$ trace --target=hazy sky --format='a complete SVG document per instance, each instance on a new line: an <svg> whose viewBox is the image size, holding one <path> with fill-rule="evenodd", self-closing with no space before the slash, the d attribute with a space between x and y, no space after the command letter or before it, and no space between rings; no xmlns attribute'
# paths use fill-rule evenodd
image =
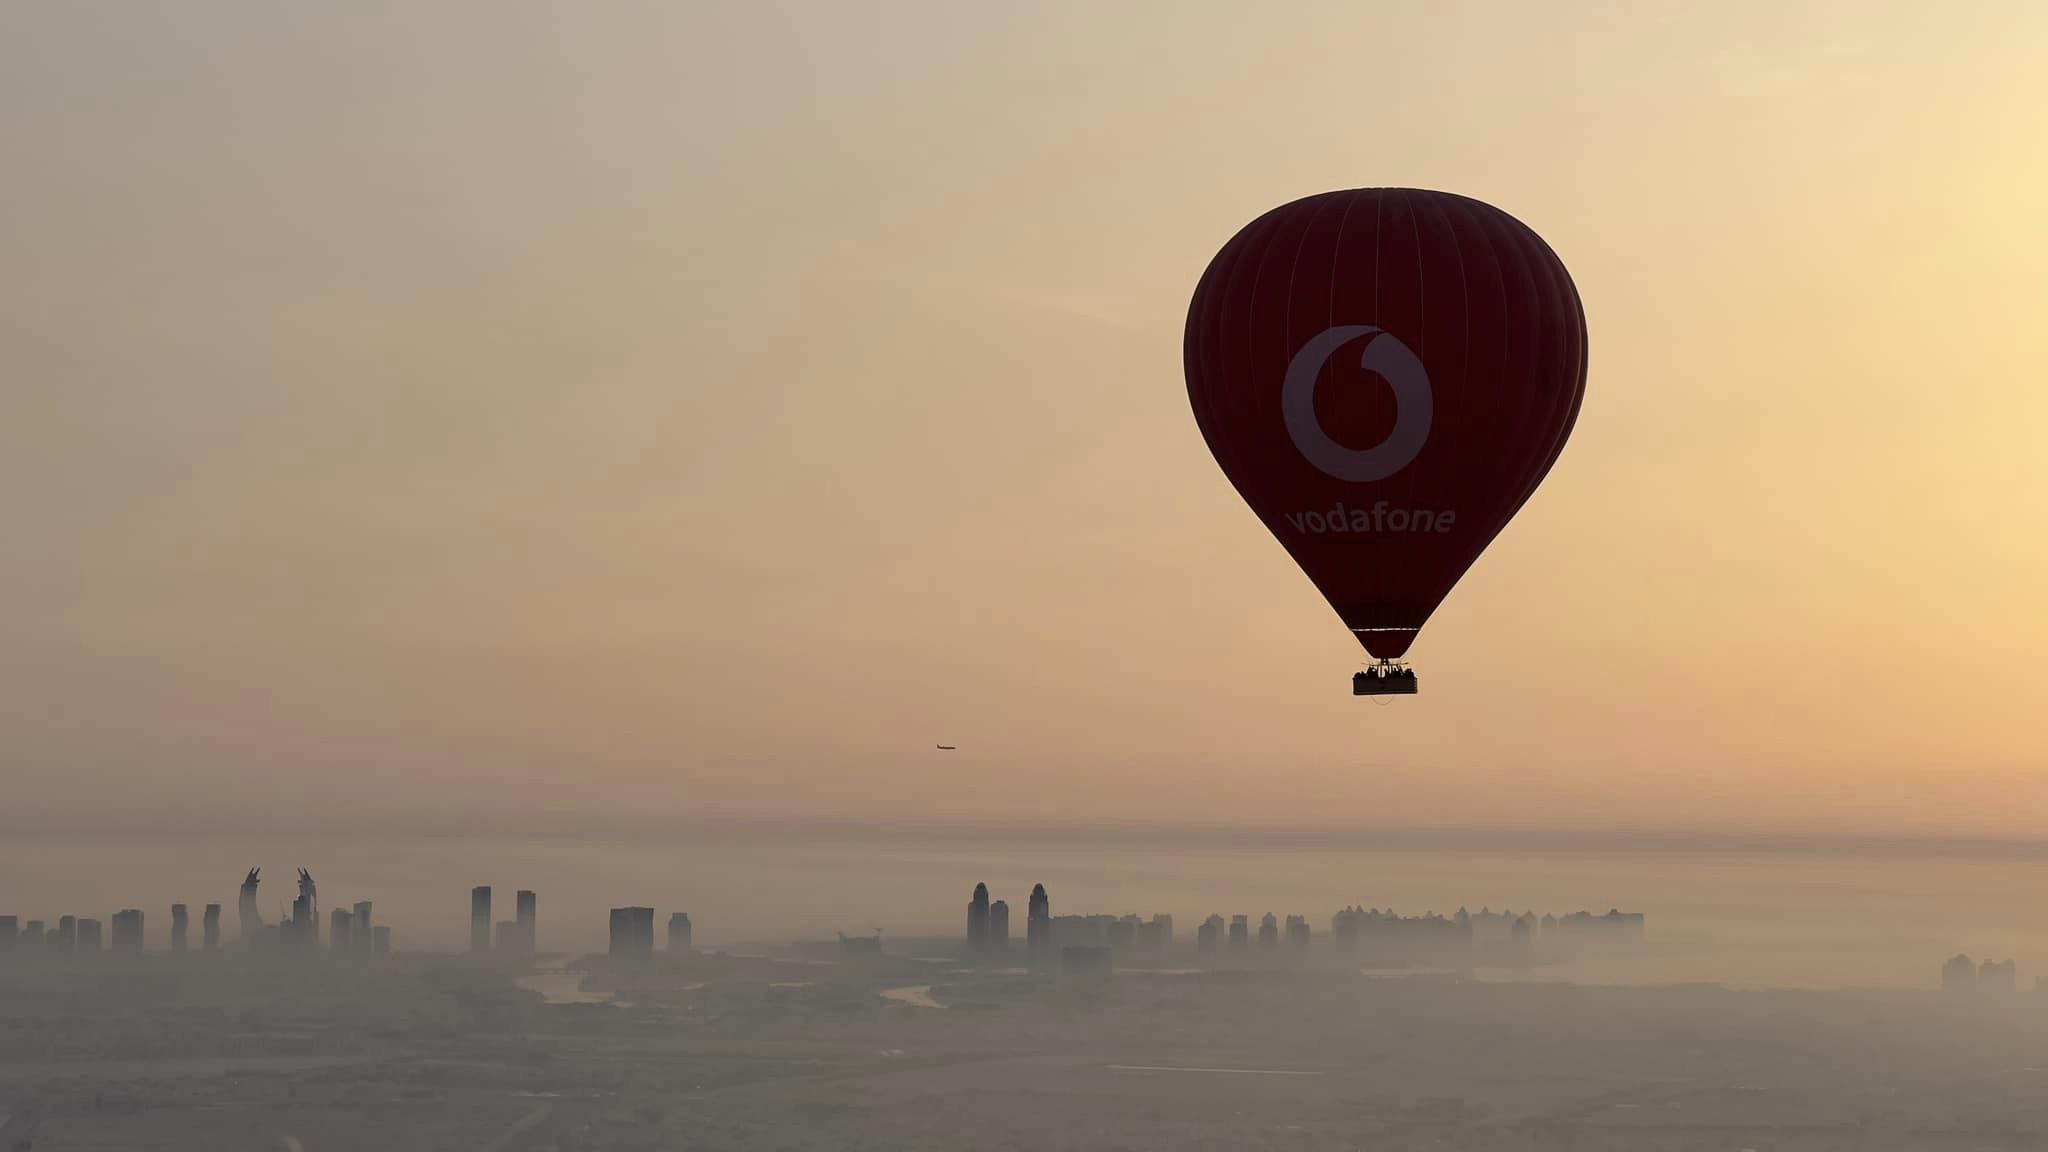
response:
<svg viewBox="0 0 2048 1152"><path fill-rule="evenodd" d="M0 758L4 820L522 817L649 818L755 813L1001 820L2034 834L2048 821L2048 551L2042 317L2048 310L2048 10L2037 4L682 4L529 5L11 3L0 9ZM1260 211L1301 194L1376 183L1445 188L1497 203L1543 233L1574 273L1590 319L1592 371L1578 431L1547 483L1439 610L1413 651L1422 695L1381 705L1347 695L1358 647L1214 467L1188 410L1179 357L1187 295L1215 248Z"/></svg>

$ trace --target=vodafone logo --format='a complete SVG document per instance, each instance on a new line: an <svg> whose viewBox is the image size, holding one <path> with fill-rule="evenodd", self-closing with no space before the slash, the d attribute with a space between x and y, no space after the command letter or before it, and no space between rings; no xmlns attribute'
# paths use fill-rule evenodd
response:
<svg viewBox="0 0 2048 1152"><path fill-rule="evenodd" d="M1338 325L1326 329L1303 344L1290 362L1283 383L1282 410L1288 434L1305 459L1323 473L1340 480L1361 483L1381 480L1405 468L1420 452L1431 428L1434 397L1427 373L1419 358L1401 340L1377 327L1362 325ZM1361 366L1385 379L1398 402L1395 426L1380 443L1365 449L1349 449L1326 434L1316 415L1314 401L1317 379L1325 363L1342 347L1362 337L1370 337L1361 356Z"/></svg>

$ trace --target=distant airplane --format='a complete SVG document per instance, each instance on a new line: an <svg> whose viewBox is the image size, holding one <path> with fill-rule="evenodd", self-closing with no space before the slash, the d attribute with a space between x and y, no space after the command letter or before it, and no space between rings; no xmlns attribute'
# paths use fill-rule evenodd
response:
<svg viewBox="0 0 2048 1152"><path fill-rule="evenodd" d="M957 746L941 744L936 744L935 747L937 750L948 751L952 751L957 750Z"/></svg>

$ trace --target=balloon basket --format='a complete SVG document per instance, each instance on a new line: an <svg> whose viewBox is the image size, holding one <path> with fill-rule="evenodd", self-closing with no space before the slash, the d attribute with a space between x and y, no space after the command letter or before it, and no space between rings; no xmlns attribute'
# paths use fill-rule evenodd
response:
<svg viewBox="0 0 2048 1152"><path fill-rule="evenodd" d="M1412 695L1417 693L1417 680L1413 670L1384 661L1378 665L1356 673L1353 678L1353 695L1358 696Z"/></svg>

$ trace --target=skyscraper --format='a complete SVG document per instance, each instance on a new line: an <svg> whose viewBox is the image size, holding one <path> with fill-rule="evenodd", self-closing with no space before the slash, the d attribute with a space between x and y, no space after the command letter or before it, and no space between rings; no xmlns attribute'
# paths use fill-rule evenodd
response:
<svg viewBox="0 0 2048 1152"><path fill-rule="evenodd" d="M1279 924L1277 919L1272 913L1267 913L1262 917L1258 935L1258 943L1261 948L1269 948L1276 947L1279 941Z"/></svg>
<svg viewBox="0 0 2048 1152"><path fill-rule="evenodd" d="M29 920L24 922L20 938L20 950L26 952L42 952L46 950L47 936L44 922L40 920Z"/></svg>
<svg viewBox="0 0 2048 1152"><path fill-rule="evenodd" d="M351 919L351 945L354 951L366 954L372 952L374 936L372 916L372 901L358 901L353 905Z"/></svg>
<svg viewBox="0 0 2048 1152"><path fill-rule="evenodd" d="M257 895L260 882L260 868L250 868L238 892L238 938L245 942L254 941L260 934L262 922L258 906Z"/></svg>
<svg viewBox="0 0 2048 1152"><path fill-rule="evenodd" d="M667 949L670 954L678 956L687 955L693 950L692 937L692 925L687 912L674 912L667 925Z"/></svg>
<svg viewBox="0 0 2048 1152"><path fill-rule="evenodd" d="M990 904L989 894L985 883L976 883L968 909L967 924L967 944L970 952L983 952L988 948Z"/></svg>
<svg viewBox="0 0 2048 1152"><path fill-rule="evenodd" d="M55 946L53 950L60 955L72 955L77 951L78 929L78 917L67 915L60 917L55 932Z"/></svg>
<svg viewBox="0 0 2048 1152"><path fill-rule="evenodd" d="M1197 941L1197 950L1204 952L1213 952L1218 949L1225 929L1225 923L1220 915L1211 914L1198 926Z"/></svg>
<svg viewBox="0 0 2048 1152"><path fill-rule="evenodd" d="M353 914L349 909L336 908L331 911L329 928L330 948L336 952L348 952L352 950Z"/></svg>
<svg viewBox="0 0 2048 1152"><path fill-rule="evenodd" d="M139 955L143 950L143 913L138 909L124 909L113 914L111 925L111 950L117 954L127 956Z"/></svg>
<svg viewBox="0 0 2048 1152"><path fill-rule="evenodd" d="M1286 918L1286 941L1290 947L1298 949L1307 949L1311 942L1311 929L1306 917L1291 915Z"/></svg>
<svg viewBox="0 0 2048 1152"><path fill-rule="evenodd" d="M469 949L472 953L483 954L490 950L492 925L491 913L492 889L489 885L472 887L470 906L470 938Z"/></svg>
<svg viewBox="0 0 2048 1152"><path fill-rule="evenodd" d="M202 948L209 952L216 950L219 944L222 906L218 903L208 903L204 908L202 927Z"/></svg>
<svg viewBox="0 0 2048 1152"><path fill-rule="evenodd" d="M517 890L515 898L515 915L521 941L520 950L529 954L537 950L537 894L531 890Z"/></svg>
<svg viewBox="0 0 2048 1152"><path fill-rule="evenodd" d="M1009 910L1006 901L997 900L990 906L988 947L989 951L999 956L1007 954L1009 947Z"/></svg>
<svg viewBox="0 0 2048 1152"><path fill-rule="evenodd" d="M614 967L636 967L650 963L652 958L652 929L654 910L649 907L630 906L611 909L608 957Z"/></svg>
<svg viewBox="0 0 2048 1152"><path fill-rule="evenodd" d="M1231 950L1241 950L1249 947L1249 917L1240 913L1232 916L1228 929L1228 944Z"/></svg>
<svg viewBox="0 0 2048 1152"><path fill-rule="evenodd" d="M188 940L189 922L187 906L182 903L174 903L171 907L171 927L170 948L173 953L183 953L188 951Z"/></svg>
<svg viewBox="0 0 2048 1152"><path fill-rule="evenodd" d="M74 943L73 953L78 957L86 959L95 959L100 956L102 949L101 922L96 919L87 918L75 920L73 937Z"/></svg>
<svg viewBox="0 0 2048 1152"><path fill-rule="evenodd" d="M1052 943L1052 921L1049 904L1049 898L1043 884L1035 884L1029 899L1027 914L1027 951L1035 956L1047 955Z"/></svg>
<svg viewBox="0 0 2048 1152"><path fill-rule="evenodd" d="M292 905L291 933L293 946L305 949L317 947L319 939L317 887L307 868L299 868L298 873L298 894Z"/></svg>

